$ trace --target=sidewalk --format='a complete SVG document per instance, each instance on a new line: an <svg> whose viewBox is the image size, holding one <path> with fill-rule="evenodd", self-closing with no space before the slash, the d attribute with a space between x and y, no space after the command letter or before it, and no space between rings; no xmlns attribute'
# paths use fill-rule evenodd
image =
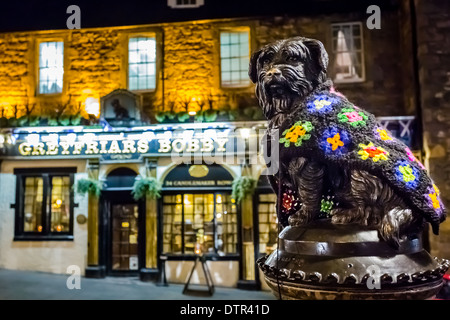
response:
<svg viewBox="0 0 450 320"><path fill-rule="evenodd" d="M213 296L207 296L202 293L194 293L187 295L182 294L184 286L180 284L170 284L165 287L156 286L154 283L141 281L135 277L109 277L102 279L94 279L81 277L81 289L67 289L66 282L70 275L53 274L37 272L0 269L0 300L12 300L16 299L39 300L156 300L275 300L274 295L266 291L249 291L230 288L215 287L215 292ZM189 289L205 289L205 287L194 286L190 286Z"/></svg>

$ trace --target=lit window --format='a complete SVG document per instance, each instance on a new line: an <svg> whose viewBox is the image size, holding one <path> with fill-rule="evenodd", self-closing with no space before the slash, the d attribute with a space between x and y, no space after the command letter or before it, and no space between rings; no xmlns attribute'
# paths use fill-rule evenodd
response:
<svg viewBox="0 0 450 320"><path fill-rule="evenodd" d="M276 194L272 193L260 193L258 196L258 209L259 231L259 251L260 255L265 255L269 254L276 249L278 234L278 223L276 209Z"/></svg>
<svg viewBox="0 0 450 320"><path fill-rule="evenodd" d="M168 0L168 6L175 9L182 8L196 8L201 6L204 5L204 0Z"/></svg>
<svg viewBox="0 0 450 320"><path fill-rule="evenodd" d="M334 82L359 82L364 81L365 76L364 72L364 58L363 45L362 24L359 22L352 23L332 24L333 47L334 63L333 69L334 73Z"/></svg>
<svg viewBox="0 0 450 320"><path fill-rule="evenodd" d="M233 204L230 193L222 193L186 194L166 195L163 198L163 215L164 219L163 242L163 252L177 254L187 254L216 253L220 255L237 253L237 221L236 204Z"/></svg>
<svg viewBox="0 0 450 320"><path fill-rule="evenodd" d="M129 66L128 75L128 84L129 90L144 90L155 89L156 85L156 38L144 37L129 38L129 57L128 62Z"/></svg>
<svg viewBox="0 0 450 320"><path fill-rule="evenodd" d="M73 232L73 192L72 190L74 170L65 169L60 172L46 172L42 173L42 170L17 169L15 173L17 177L17 192L19 201L16 205L16 225L15 240L34 240L71 239Z"/></svg>
<svg viewBox="0 0 450 320"><path fill-rule="evenodd" d="M250 53L249 44L249 31L232 31L220 32L220 46L221 68L221 84L225 87L242 87L250 85L250 82L248 74L249 58Z"/></svg>
<svg viewBox="0 0 450 320"><path fill-rule="evenodd" d="M63 75L64 71L63 64L63 42L42 42L39 46L39 93L44 94L61 93L63 86Z"/></svg>

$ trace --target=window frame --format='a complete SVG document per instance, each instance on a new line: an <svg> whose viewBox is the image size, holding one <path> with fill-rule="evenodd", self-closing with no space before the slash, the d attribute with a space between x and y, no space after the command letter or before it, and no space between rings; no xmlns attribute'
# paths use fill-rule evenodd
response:
<svg viewBox="0 0 450 320"><path fill-rule="evenodd" d="M195 4L180 4L176 3L179 1L175 0L168 0L167 4L170 8L175 9L180 9L193 8L197 8L204 5L204 0L195 0Z"/></svg>
<svg viewBox="0 0 450 320"><path fill-rule="evenodd" d="M126 85L127 89L131 92L140 93L150 92L154 92L157 90L158 82L158 53L159 55L158 46L158 39L156 33L139 33L137 34L129 34L127 38L126 49ZM155 84L154 88L142 89L130 89L130 63L129 59L130 51L129 46L131 38L152 38L155 42L155 58L154 62L155 68Z"/></svg>
<svg viewBox="0 0 450 320"><path fill-rule="evenodd" d="M218 32L218 46L219 50L218 54L219 60L218 58L219 64L219 85L221 89L244 89L248 88L252 86L252 82L250 80L248 76L248 64L245 69L240 70L240 72L245 71L247 76L246 77L247 83L243 84L232 85L228 85L223 83L222 57L221 46L222 48L221 35L223 33L239 33L246 32L248 35L248 58L250 62L252 47L252 32L251 27L247 26L240 26L242 27L224 28L220 28ZM229 59L231 58L226 58Z"/></svg>
<svg viewBox="0 0 450 320"><path fill-rule="evenodd" d="M260 246L260 219L259 204L262 203L258 200L260 199L260 195L273 194L277 197L277 195L270 186L260 186L256 188L256 189L253 195L253 199L254 225L254 232L255 254L255 260L266 255L266 253L260 251ZM278 233L281 232L282 228L279 222L277 223ZM262 202L264 204L269 204L269 202ZM277 204L275 201L274 203L276 206ZM268 221L266 224L270 224Z"/></svg>
<svg viewBox="0 0 450 320"><path fill-rule="evenodd" d="M181 232L182 244L181 253L168 252L164 251L164 238L165 234L164 229L165 224L164 221L164 214L163 210L164 206L164 196L175 196L179 194L181 195L183 200L185 194L214 194L214 223L213 227L214 235L213 233L214 241L214 252L204 252L203 254L208 257L214 257L215 260L239 260L241 248L240 243L240 212L239 207L236 203L236 235L237 239L236 246L236 252L232 253L226 253L223 255L219 255L216 248L217 235L216 212L216 195L227 193L231 197L231 190L212 190L208 189L196 190L184 190L180 189L179 191L165 191L162 195L160 204L161 212L160 218L161 232L161 254L167 257L171 260L184 260L187 258L195 257L196 253L185 253L185 227L184 204L182 208L182 216L183 220L181 226ZM168 203L172 205L174 203Z"/></svg>
<svg viewBox="0 0 450 320"><path fill-rule="evenodd" d="M65 45L66 44L65 39L61 38L41 38L36 43L36 80L37 78L36 85L36 96L56 96L64 94L65 78L65 68L67 63L65 54L66 50ZM62 86L60 92L54 92L44 93L40 91L41 76L40 71L41 70L40 63L40 45L43 43L47 43L49 42L62 42L63 55L62 59L63 63L62 70L63 70L62 75Z"/></svg>
<svg viewBox="0 0 450 320"><path fill-rule="evenodd" d="M364 30L362 22L358 21L351 21L349 22L343 22L331 23L330 26L331 41L332 63L333 61L332 70L333 82L339 84L346 84L361 83L366 81L365 55L364 40L363 30ZM341 79L342 80L336 79L336 71L334 66L336 59L336 51L334 47L334 43L333 28L337 26L348 26L352 27L356 25L359 27L360 33L359 37L361 42L361 48L358 50L350 50L347 52L354 52L361 57L360 66L361 64L361 77L358 79L347 79L349 80ZM352 32L352 40L354 39Z"/></svg>
<svg viewBox="0 0 450 320"><path fill-rule="evenodd" d="M73 241L74 217L74 192L73 187L75 178L76 168L39 168L31 169L19 168L14 170L16 177L16 202L14 206L15 210L15 216L14 241ZM50 179L55 176L68 176L70 180L70 185L69 198L70 202L69 213L69 231L63 232L50 232L51 220L51 210L49 210L49 205L52 189ZM24 231L24 205L25 187L24 182L27 177L43 177L43 187L42 218L43 232L28 231Z"/></svg>

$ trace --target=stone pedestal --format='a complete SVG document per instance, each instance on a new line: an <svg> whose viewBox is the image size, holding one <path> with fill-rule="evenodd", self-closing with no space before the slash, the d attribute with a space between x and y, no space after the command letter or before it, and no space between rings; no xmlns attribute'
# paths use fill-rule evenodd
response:
<svg viewBox="0 0 450 320"><path fill-rule="evenodd" d="M287 226L279 235L278 249L269 255L258 260L258 264L265 276L265 280L276 296L283 299L432 299L442 286L442 277L450 265L449 261L431 257L423 248L421 238L410 239L402 241L398 250L392 248L385 242L379 240L377 230L367 229L354 225L333 225L326 219L304 228Z"/></svg>

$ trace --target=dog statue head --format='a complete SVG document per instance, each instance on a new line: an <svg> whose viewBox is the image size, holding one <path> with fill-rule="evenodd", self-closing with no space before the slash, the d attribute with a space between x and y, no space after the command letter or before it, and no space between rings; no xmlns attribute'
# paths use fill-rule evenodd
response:
<svg viewBox="0 0 450 320"><path fill-rule="evenodd" d="M256 95L267 119L271 119L280 114L286 114L289 110L294 100L302 99L319 85L327 80L328 55L322 43L317 40L300 37L296 37L274 42L265 46L261 49L253 54L250 61L249 72L250 79L256 84Z"/></svg>

